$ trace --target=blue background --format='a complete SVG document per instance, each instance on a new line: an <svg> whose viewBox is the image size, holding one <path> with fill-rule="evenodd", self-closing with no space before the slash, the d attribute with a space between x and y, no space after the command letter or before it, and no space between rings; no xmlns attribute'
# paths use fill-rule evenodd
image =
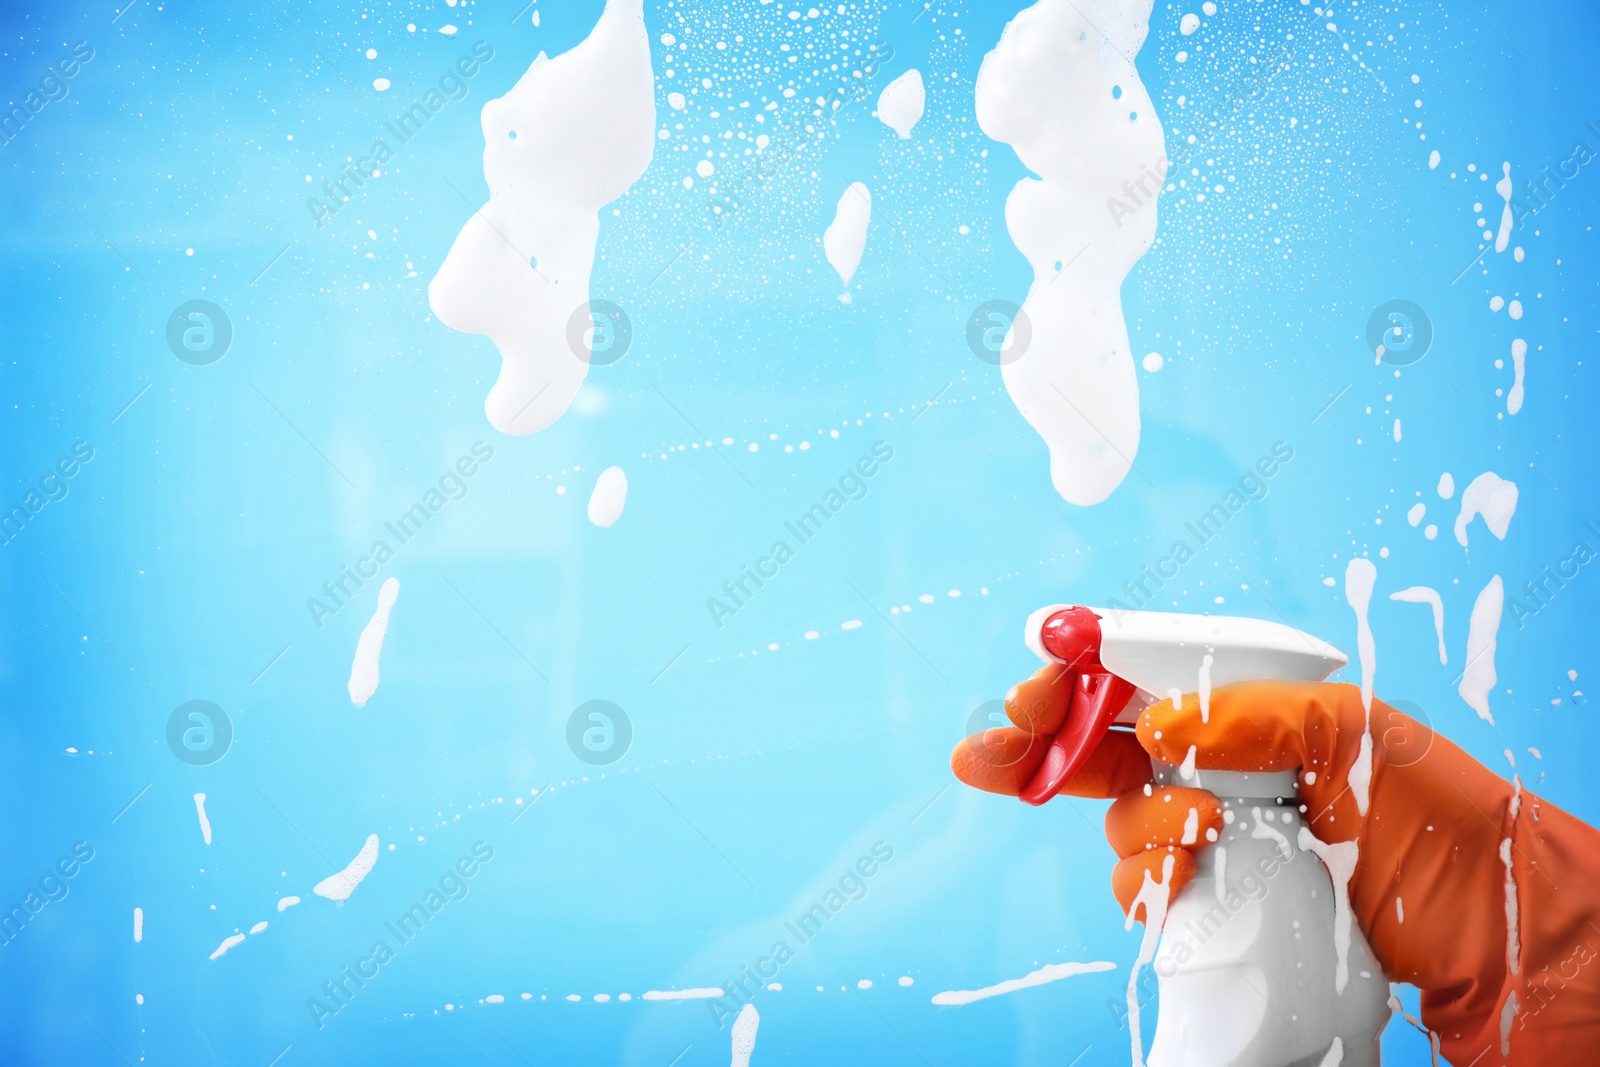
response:
<svg viewBox="0 0 1600 1067"><path fill-rule="evenodd" d="M1051 492L1045 450L963 334L975 306L1025 295L1031 274L1005 234L1001 205L1023 168L972 119L972 80L1013 5L853 5L833 22L895 51L877 82L823 123L823 137L721 228L683 185L682 137L724 129L701 108L670 112L662 32L689 40L677 81L720 76L707 19L782 29L781 4L647 4L662 125L685 122L634 189L604 211L593 292L627 309L634 342L556 426L527 438L496 435L481 410L499 360L486 338L454 333L431 318L425 288L470 210L485 199L477 109L509 88L539 51L563 52L589 33L600 4L544 0L539 27L513 6L273 2L5 5L3 95L16 102L79 40L95 55L0 154L6 204L0 477L7 509L80 438L95 456L0 555L0 804L7 908L79 840L96 855L0 955L0 1043L13 1063L523 1062L724 1063L730 1046L703 1003L641 1003L644 990L719 985L753 962L877 840L895 855L762 995L756 1062L1022 1063L1124 1063L1128 1041L1114 1014L1137 944L1110 896L1101 803L1062 800L1041 810L953 785L947 758L976 708L1034 669L1019 632L1027 612L1050 601L1104 604L1280 440L1295 456L1166 589L1157 605L1288 620L1354 653L1355 621L1336 579L1355 554L1376 559L1377 692L1413 702L1475 756L1584 819L1600 819L1587 685L1600 580L1586 569L1533 617L1501 624L1492 729L1455 695L1472 599L1498 573L1512 596L1598 523L1593 220L1600 183L1587 166L1513 236L1527 261L1481 251L1503 160L1521 183L1596 138L1593 5L1431 4L1322 16L1309 5L1231 3L1183 38L1177 8L1158 4L1138 65L1175 152L1190 132L1202 146L1161 200L1158 239L1123 286L1134 352L1161 351L1166 367L1140 376L1143 434L1135 471L1104 505L1076 509ZM373 701L354 709L344 687L376 582L319 630L305 605L479 439L495 456L384 570L401 581ZM496 56L359 197L319 229L303 201L478 39ZM720 630L704 604L880 439L895 453L855 501ZM495 858L320 1031L306 1004L479 839ZM848 306L818 240L848 182L870 185L877 208ZM1437 334L1426 359L1395 374L1364 346L1367 315L1393 297L1423 306ZM222 305L235 330L227 357L205 368L177 361L163 339L169 313L192 298ZM191 768L166 747L167 716L190 698L225 707L237 736L221 762ZM590 768L566 746L567 716L590 698L624 707L635 736L619 763ZM1475 522L1469 551L1451 536L1461 488L1484 470L1517 482L1522 496L1504 543ZM956 1009L931 1006L934 992L976 988L1062 960L1112 960L1117 968ZM928 81L928 114L904 143L871 115L879 85L915 65ZM308 893L378 833L378 866L343 907ZM631 483L622 520L600 530L583 510L597 473L615 463ZM1386 599L1415 583L1442 590L1451 663L1439 665L1427 608ZM1503 418L1513 336L1529 341L1526 406ZM1384 1039L1388 1063L1427 1063L1426 1040L1396 1019ZM220 940L264 918L270 928L211 962ZM204 791L216 839L202 843L191 796ZM1288 51L1288 68L1262 83L1250 66ZM1488 309L1493 294L1527 307L1520 324ZM1419 499L1437 540L1404 520ZM1441 472L1455 475L1456 501L1434 494Z"/></svg>

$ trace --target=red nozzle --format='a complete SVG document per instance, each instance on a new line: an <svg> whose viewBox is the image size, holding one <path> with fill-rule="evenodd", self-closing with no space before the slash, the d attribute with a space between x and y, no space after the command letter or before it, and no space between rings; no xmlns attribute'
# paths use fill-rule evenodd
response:
<svg viewBox="0 0 1600 1067"><path fill-rule="evenodd" d="M1051 655L1064 662L1068 672L1060 681L1073 687L1065 720L1046 750L1045 758L1020 796L1027 803L1040 806L1057 794L1062 784L1078 772L1137 689L1133 684L1107 671L1100 662L1101 631L1098 618L1089 608L1071 607L1054 613L1041 625L1040 644Z"/></svg>
<svg viewBox="0 0 1600 1067"><path fill-rule="evenodd" d="M1049 616L1041 626L1040 638L1042 646L1051 655L1062 661L1073 671L1103 671L1099 658L1101 639L1099 617L1087 607L1073 606L1058 611Z"/></svg>

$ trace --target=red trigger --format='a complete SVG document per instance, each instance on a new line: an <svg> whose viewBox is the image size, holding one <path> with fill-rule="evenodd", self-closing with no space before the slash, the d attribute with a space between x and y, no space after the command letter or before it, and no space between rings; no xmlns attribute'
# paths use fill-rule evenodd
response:
<svg viewBox="0 0 1600 1067"><path fill-rule="evenodd" d="M1099 660L1101 636L1098 616L1085 607L1071 607L1050 615L1041 628L1041 643L1050 654L1067 665L1068 671L1060 680L1073 687L1065 720L1047 749L1045 758L1019 797L1027 803L1040 806L1057 794L1062 784L1078 772L1137 689L1133 684L1105 670Z"/></svg>

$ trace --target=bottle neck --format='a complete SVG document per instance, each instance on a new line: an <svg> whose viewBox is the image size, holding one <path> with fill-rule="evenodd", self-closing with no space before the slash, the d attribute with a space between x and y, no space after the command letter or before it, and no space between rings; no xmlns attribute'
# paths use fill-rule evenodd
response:
<svg viewBox="0 0 1600 1067"><path fill-rule="evenodd" d="M1258 800L1265 803L1293 799L1297 794L1298 771L1240 772L1194 768L1191 776L1185 777L1181 768L1152 760L1155 783L1162 786L1177 786L1206 789L1221 798Z"/></svg>

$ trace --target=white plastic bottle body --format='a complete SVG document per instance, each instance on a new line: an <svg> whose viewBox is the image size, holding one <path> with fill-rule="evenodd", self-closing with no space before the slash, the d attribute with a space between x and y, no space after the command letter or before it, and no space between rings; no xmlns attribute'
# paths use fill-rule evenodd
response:
<svg viewBox="0 0 1600 1067"><path fill-rule="evenodd" d="M1387 982L1357 924L1350 921L1347 945L1336 936L1336 897L1328 869L1318 857L1298 847L1303 820L1293 799L1294 772L1249 775L1199 770L1184 778L1178 769L1157 764L1158 781L1208 788L1223 800L1227 822L1216 844L1197 853L1197 873L1170 904L1153 966L1158 982L1159 1013L1148 1061L1150 1067L1317 1067L1326 1062L1348 1067L1376 1067L1379 1061L1378 1038L1389 1017ZM1329 1057L1337 1039L1341 1053Z"/></svg>

